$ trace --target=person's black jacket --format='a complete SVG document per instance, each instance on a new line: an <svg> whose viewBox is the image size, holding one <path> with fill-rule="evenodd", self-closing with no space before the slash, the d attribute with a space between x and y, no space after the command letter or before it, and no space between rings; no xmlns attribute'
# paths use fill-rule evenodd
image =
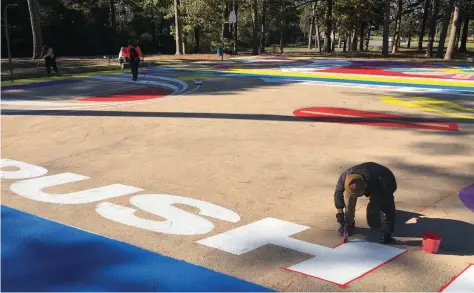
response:
<svg viewBox="0 0 474 293"><path fill-rule="evenodd" d="M371 195L379 197L382 201L386 197L393 197L393 193L397 190L397 184L393 173L386 167L373 162L367 162L352 167L341 174L338 180L334 196L335 206L338 210L344 208L344 185L347 174L358 174L362 176L367 183L367 187L364 193L367 197Z"/></svg>

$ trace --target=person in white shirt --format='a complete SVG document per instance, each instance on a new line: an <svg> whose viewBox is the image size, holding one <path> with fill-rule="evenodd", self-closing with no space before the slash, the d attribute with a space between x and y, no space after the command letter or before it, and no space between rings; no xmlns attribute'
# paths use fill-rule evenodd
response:
<svg viewBox="0 0 474 293"><path fill-rule="evenodd" d="M50 76L51 70L51 66L59 77L60 76L58 70L56 63L56 57L52 48L53 47L47 46L49 45L44 45L43 48L43 57L45 60L46 67L48 76Z"/></svg>

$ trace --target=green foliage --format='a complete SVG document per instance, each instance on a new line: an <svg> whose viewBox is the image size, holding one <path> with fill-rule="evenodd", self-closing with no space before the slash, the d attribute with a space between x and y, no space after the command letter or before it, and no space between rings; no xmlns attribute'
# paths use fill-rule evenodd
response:
<svg viewBox="0 0 474 293"><path fill-rule="evenodd" d="M92 55L117 54L120 47L125 45L129 39L136 39L145 53L175 53L174 9L173 0L39 0L40 14L43 38L45 42L52 45L60 55ZM179 8L181 13L180 20L183 38L187 45L186 52L210 52L222 46L222 28L235 1L238 5L238 48L251 48L254 35L252 13L253 0L180 0ZM302 42L304 34L308 34L313 11L313 4L316 3L314 14L321 34L324 30L324 19L327 6L327 0L257 0L257 15L258 39L264 38L263 43L267 46ZM333 24L337 35L344 35L362 29L380 31L383 20L384 0L333 0ZM10 31L13 56L31 56L32 37L28 11L27 1L20 1L18 7L9 10ZM423 13L423 0L404 0L400 37L406 38L415 35L419 32ZM474 0L459 0L463 8L472 12L470 19L474 18ZM392 6L390 15L392 35L397 6L397 1L391 1ZM446 0L441 0L440 12L436 18L439 23L446 12ZM225 40L224 47L230 49L234 46L233 40ZM474 34L474 21L470 20L470 35ZM4 0L1 7L9 3L19 3L14 0ZM2 41L2 55L6 51ZM265 21L261 18L265 9Z"/></svg>

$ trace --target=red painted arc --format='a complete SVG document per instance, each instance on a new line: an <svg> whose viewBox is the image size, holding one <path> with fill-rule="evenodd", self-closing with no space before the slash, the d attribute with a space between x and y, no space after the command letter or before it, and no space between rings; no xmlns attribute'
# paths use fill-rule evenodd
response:
<svg viewBox="0 0 474 293"><path fill-rule="evenodd" d="M427 129L432 130L459 131L457 123L443 122L425 118L415 118L383 113L371 112L349 109L344 108L322 107L309 107L295 110L293 113L296 117L299 117L314 121L323 122L349 124L353 124L371 126L377 126L397 128Z"/></svg>
<svg viewBox="0 0 474 293"><path fill-rule="evenodd" d="M79 101L98 102L116 102L148 100L153 99L162 98L170 94L171 92L169 89L160 87L145 87L141 88L127 91L119 92L97 96L88 97L79 99Z"/></svg>
<svg viewBox="0 0 474 293"><path fill-rule="evenodd" d="M457 73L444 72L440 72L436 74L425 74L422 72L408 74L401 72L397 72L385 70L375 67L348 67L346 68L335 68L323 70L321 72L334 73L348 74L371 75L385 76L400 77L412 77L427 78L434 79L432 78L441 79L450 79L448 80L454 79L450 76ZM315 70L315 72L320 72L319 70Z"/></svg>
<svg viewBox="0 0 474 293"><path fill-rule="evenodd" d="M468 264L461 272L454 276L444 285L440 287L439 292L442 292L452 283L471 266L473 266L474 264Z"/></svg>

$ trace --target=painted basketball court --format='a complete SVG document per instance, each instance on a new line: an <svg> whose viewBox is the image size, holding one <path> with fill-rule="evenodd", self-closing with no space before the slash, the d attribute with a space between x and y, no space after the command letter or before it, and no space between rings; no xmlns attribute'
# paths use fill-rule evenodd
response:
<svg viewBox="0 0 474 293"><path fill-rule="evenodd" d="M474 178L474 83L470 66L396 64L338 60L304 60L260 58L153 68L142 71L138 82L132 82L129 72L109 72L77 78L2 86L2 288L7 291L340 291L434 291L473 290L472 265L474 261ZM374 161L388 166L396 175L399 187L395 195L397 208L396 246L377 244L378 232L369 230L365 222L365 197L359 200L356 218L356 235L345 245L337 235L333 195L337 178L346 168L365 161ZM441 250L435 256L421 251L421 237L427 230L443 235Z"/></svg>

